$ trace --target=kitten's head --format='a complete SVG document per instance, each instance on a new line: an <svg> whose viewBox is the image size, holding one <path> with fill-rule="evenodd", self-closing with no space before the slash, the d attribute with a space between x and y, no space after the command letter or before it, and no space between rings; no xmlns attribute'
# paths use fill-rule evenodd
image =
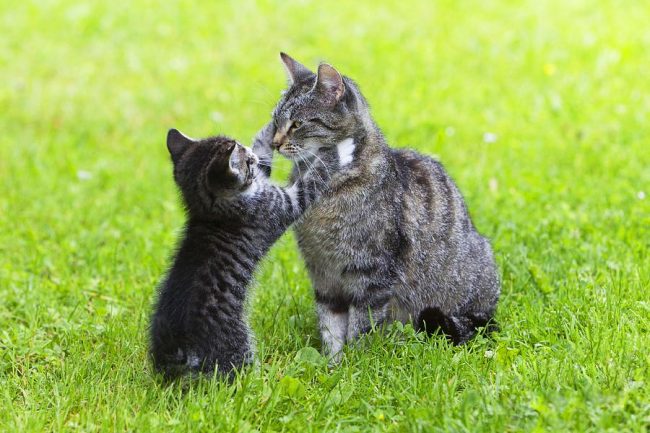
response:
<svg viewBox="0 0 650 433"><path fill-rule="evenodd" d="M280 54L287 73L289 87L274 110L273 117L276 129L273 144L281 154L291 159L298 160L311 157L321 149L334 147L343 140L357 135L368 118L368 109L367 104L353 81L343 76L334 68L327 64L321 64L316 74L284 53Z"/></svg>
<svg viewBox="0 0 650 433"><path fill-rule="evenodd" d="M180 190L187 208L192 213L206 213L213 209L216 202L229 199L243 192L252 185L258 169L258 158L252 151L230 138L219 136L196 140L188 137L175 129L170 129L167 136L167 146L170 153L174 168L174 179Z"/></svg>

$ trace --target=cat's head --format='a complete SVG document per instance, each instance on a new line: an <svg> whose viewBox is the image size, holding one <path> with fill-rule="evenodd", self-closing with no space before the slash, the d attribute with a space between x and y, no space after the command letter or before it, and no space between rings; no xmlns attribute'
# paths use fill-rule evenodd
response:
<svg viewBox="0 0 650 433"><path fill-rule="evenodd" d="M324 148L331 148L347 138L354 138L368 121L368 105L353 81L343 76L333 67L321 63L316 74L286 54L280 53L287 73L289 87L280 100L273 113L273 118L276 130L272 145L282 154L291 159L297 160L309 158Z"/></svg>
<svg viewBox="0 0 650 433"><path fill-rule="evenodd" d="M186 205L190 212L209 212L213 207L216 201L229 199L247 190L252 184L258 171L258 158L251 150L243 146L236 141L227 137L219 136L196 140L188 137L175 129L170 129L167 136L167 147L170 153L174 168L174 178L181 192Z"/></svg>

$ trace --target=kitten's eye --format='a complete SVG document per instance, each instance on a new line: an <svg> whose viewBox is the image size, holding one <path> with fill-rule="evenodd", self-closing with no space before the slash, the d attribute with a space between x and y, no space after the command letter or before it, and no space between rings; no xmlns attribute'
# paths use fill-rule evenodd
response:
<svg viewBox="0 0 650 433"><path fill-rule="evenodd" d="M300 121L293 121L292 125L290 129L295 129L300 128L301 125L302 127L302 122Z"/></svg>

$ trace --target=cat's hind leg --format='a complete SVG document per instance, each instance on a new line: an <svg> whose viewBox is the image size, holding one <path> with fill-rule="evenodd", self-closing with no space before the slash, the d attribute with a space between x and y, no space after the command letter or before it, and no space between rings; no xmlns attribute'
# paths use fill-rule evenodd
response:
<svg viewBox="0 0 650 433"><path fill-rule="evenodd" d="M445 315L438 307L428 307L421 311L416 324L416 328L420 331L425 331L430 334L440 331L455 345L464 344L476 335L478 328L484 327L487 333L489 333L499 330L498 326L494 320L492 312L471 312L459 315Z"/></svg>

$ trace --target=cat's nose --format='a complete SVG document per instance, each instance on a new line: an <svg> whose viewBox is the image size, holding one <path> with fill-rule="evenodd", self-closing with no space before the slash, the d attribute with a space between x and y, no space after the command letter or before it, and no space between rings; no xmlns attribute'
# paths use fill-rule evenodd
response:
<svg viewBox="0 0 650 433"><path fill-rule="evenodd" d="M286 141L286 135L279 132L276 132L276 133L273 138L272 143L272 147L277 150Z"/></svg>

